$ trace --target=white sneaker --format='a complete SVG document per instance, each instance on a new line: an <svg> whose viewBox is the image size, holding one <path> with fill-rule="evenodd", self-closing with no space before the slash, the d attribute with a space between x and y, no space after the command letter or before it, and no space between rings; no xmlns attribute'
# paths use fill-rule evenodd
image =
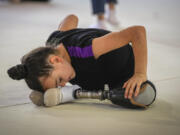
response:
<svg viewBox="0 0 180 135"><path fill-rule="evenodd" d="M115 26L119 26L120 24L120 23L117 18L115 14L115 10L107 10L105 18L106 18L107 22L108 22L112 25Z"/></svg>
<svg viewBox="0 0 180 135"><path fill-rule="evenodd" d="M96 24L90 25L90 28L96 28L103 29L107 29L104 19L102 22L102 20L98 20Z"/></svg>

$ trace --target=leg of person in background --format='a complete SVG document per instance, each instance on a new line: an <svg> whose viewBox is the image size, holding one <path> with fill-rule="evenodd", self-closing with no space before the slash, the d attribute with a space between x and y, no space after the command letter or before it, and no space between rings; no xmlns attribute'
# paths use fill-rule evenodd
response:
<svg viewBox="0 0 180 135"><path fill-rule="evenodd" d="M104 15L105 11L105 6L106 0L91 0L92 7L93 13L93 14L97 16L97 20L96 24L91 25L90 27L92 28L96 28L107 29L106 25L105 24L105 19Z"/></svg>
<svg viewBox="0 0 180 135"><path fill-rule="evenodd" d="M111 25L115 26L119 26L120 25L116 15L116 11L115 7L117 3L117 0L106 0L107 4L108 2L108 7L106 11L106 17L107 23L108 21Z"/></svg>

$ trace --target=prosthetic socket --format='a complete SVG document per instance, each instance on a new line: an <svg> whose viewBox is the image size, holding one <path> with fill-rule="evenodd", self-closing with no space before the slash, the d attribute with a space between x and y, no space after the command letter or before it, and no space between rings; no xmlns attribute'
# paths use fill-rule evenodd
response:
<svg viewBox="0 0 180 135"><path fill-rule="evenodd" d="M146 108L153 103L156 97L156 90L154 86L150 81L145 81L141 86L140 92L138 96L134 98L130 99L125 99L124 97L125 89L121 88L112 89L108 91L103 91L101 90L97 92L93 91L89 91L83 90L77 85L70 86L66 86L61 88L53 88L46 91L44 95L44 104L47 106L53 106L64 103L72 101L78 99L85 99L89 98L90 99L94 99L105 100L105 99L109 100L114 104L130 108Z"/></svg>

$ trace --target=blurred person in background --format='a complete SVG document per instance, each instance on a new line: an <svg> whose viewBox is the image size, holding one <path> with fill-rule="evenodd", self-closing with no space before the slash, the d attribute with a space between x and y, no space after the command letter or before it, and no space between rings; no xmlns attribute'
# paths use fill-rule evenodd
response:
<svg viewBox="0 0 180 135"><path fill-rule="evenodd" d="M106 23L108 22L110 24L115 27L118 27L120 24L116 16L116 9L115 9L117 2L117 0L91 0L93 15L96 15L97 17L97 19L96 23L91 25L90 27L93 28L107 29ZM106 2L108 5L107 10L105 7Z"/></svg>

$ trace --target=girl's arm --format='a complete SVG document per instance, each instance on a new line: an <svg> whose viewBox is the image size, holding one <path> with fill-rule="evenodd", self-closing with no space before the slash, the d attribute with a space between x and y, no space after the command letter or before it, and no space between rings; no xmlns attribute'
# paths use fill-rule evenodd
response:
<svg viewBox="0 0 180 135"><path fill-rule="evenodd" d="M93 42L93 46L92 44L93 51L95 58L97 58L103 54L107 53L108 52L121 47L131 42L132 44L134 54L135 58L135 73L132 78L131 78L126 82L125 82L123 87L126 88L125 95L126 98L131 98L133 94L134 90L135 86L136 87L135 96L137 96L139 92L140 88L140 86L147 78L146 73L147 75L147 49L146 32L144 27L142 26L132 26L134 27L130 27L119 32L113 32L102 37L94 39Z"/></svg>
<svg viewBox="0 0 180 135"><path fill-rule="evenodd" d="M71 30L72 29L77 28L78 24L78 17L72 14L70 15L69 15L66 17L64 19L60 24L58 28L58 30L63 31Z"/></svg>

